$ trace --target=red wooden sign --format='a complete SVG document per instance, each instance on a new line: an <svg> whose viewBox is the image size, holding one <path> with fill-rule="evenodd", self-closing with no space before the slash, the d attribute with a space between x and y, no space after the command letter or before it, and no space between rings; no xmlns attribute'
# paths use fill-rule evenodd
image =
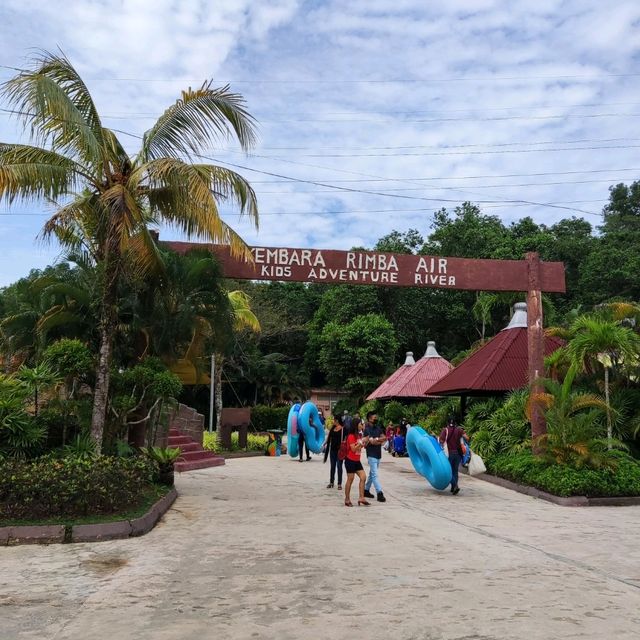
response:
<svg viewBox="0 0 640 640"><path fill-rule="evenodd" d="M530 290L528 265L527 261L478 259L432 256L422 256L364 251L350 251L286 248L252 247L254 262L232 258L227 246L171 241L162 243L180 254L195 248L207 248L220 258L226 278L310 282L338 284L350 284L497 291L526 291ZM540 290L548 292L565 292L565 276L563 262L541 262L540 267Z"/></svg>

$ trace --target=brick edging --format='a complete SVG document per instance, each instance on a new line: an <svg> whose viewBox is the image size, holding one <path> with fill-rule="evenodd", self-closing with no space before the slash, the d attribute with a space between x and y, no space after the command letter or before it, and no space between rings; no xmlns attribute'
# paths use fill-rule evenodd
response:
<svg viewBox="0 0 640 640"><path fill-rule="evenodd" d="M524 485L502 478L485 473L473 477L532 497L550 502L559 506L578 507L611 506L636 506L640 505L640 496L616 497L599 497L575 496L563 497L554 495L531 486Z"/></svg>
<svg viewBox="0 0 640 640"><path fill-rule="evenodd" d="M43 544L77 542L94 542L139 536L143 535L149 532L169 509L177 497L177 490L173 486L170 491L151 506L150 510L140 517L129 520L72 526L58 525L35 525L0 527L0 545L37 544Z"/></svg>
<svg viewBox="0 0 640 640"><path fill-rule="evenodd" d="M242 458L255 457L261 457L259 456L267 457L264 451L260 452L261 451L240 451L236 452L222 452L221 455L226 459Z"/></svg>

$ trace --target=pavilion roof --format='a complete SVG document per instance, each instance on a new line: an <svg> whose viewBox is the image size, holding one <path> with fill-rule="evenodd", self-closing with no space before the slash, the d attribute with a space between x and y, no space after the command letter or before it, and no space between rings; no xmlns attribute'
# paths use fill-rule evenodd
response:
<svg viewBox="0 0 640 640"><path fill-rule="evenodd" d="M429 395L438 395L487 394L505 392L525 387L528 383L528 353L526 307L525 303L517 303L514 314L509 325L434 384L427 390ZM545 336L544 355L548 356L563 345L564 341L557 337Z"/></svg>
<svg viewBox="0 0 640 640"><path fill-rule="evenodd" d="M393 398L412 399L425 399L425 391L450 371L453 367L448 361L440 356L436 350L434 342L429 342L425 355L415 363L412 352L407 352L405 363L400 367L375 390L366 399L389 399Z"/></svg>

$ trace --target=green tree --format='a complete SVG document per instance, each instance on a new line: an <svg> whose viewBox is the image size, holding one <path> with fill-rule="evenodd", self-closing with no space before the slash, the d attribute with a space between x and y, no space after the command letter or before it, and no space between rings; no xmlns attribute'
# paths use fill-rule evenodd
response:
<svg viewBox="0 0 640 640"><path fill-rule="evenodd" d="M240 175L219 166L193 163L195 157L219 140L235 136L245 150L255 142L254 122L245 108L243 98L226 87L216 89L207 81L198 89L184 91L175 104L169 107L143 136L139 152L131 158L113 130L104 127L88 89L68 59L45 53L34 60L31 70L21 72L3 85L2 94L23 122L35 145L0 143L0 200L41 200L58 203L58 211L45 224L43 236L55 238L71 250L85 249L95 262L100 276L99 343L92 422L92 437L101 446L107 406L119 283L125 273L149 273L160 264L157 247L147 225L159 221L211 242L229 243L233 254L249 256L248 248L219 215L218 199L235 199L241 211L257 223L257 206L254 191Z"/></svg>
<svg viewBox="0 0 640 640"><path fill-rule="evenodd" d="M392 324L381 316L374 314L360 315L348 324L344 325L334 322L327 323L322 333L319 364L330 385L340 388L346 388L362 395L376 385L380 379L392 366L397 344Z"/></svg>

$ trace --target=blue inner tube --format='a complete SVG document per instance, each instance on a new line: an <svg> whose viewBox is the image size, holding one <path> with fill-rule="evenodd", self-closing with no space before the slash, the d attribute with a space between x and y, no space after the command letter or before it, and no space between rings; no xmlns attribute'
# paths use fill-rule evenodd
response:
<svg viewBox="0 0 640 640"><path fill-rule="evenodd" d="M468 440L466 438L462 438L466 446L466 453L462 456L461 463L464 467L468 466L471 456L471 452L472 454Z"/></svg>
<svg viewBox="0 0 640 640"><path fill-rule="evenodd" d="M287 423L287 451L292 458L297 458L299 453L298 442L299 438L298 431L298 420L300 408L300 403L293 405L289 411Z"/></svg>
<svg viewBox="0 0 640 640"><path fill-rule="evenodd" d="M303 432L305 441L310 451L317 453L321 453L325 435L324 428L320 420L319 413L316 405L308 401L301 406L298 417L298 428Z"/></svg>
<svg viewBox="0 0 640 640"><path fill-rule="evenodd" d="M452 475L451 466L448 458L445 454L437 439L424 431L421 427L413 426L408 431L406 442L410 459L417 473L421 474L436 490L443 490L451 483Z"/></svg>

